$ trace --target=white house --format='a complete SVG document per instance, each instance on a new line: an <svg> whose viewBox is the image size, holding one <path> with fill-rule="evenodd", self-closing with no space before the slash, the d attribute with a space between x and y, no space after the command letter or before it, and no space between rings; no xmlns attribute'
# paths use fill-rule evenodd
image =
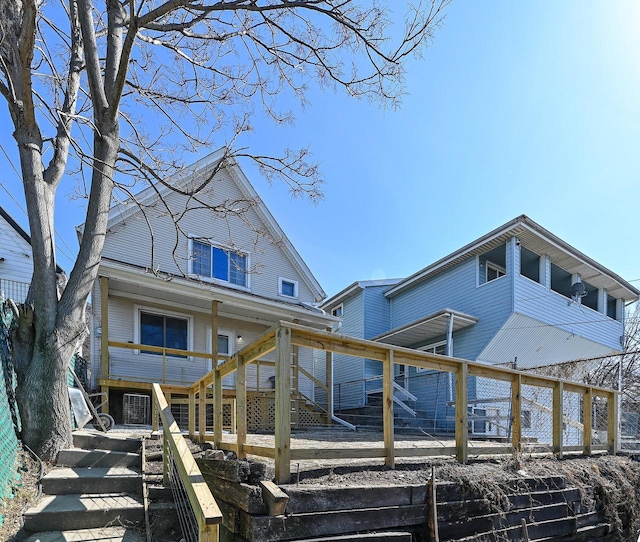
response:
<svg viewBox="0 0 640 542"><path fill-rule="evenodd" d="M166 182L184 191L179 193L160 184L146 189L136 196L136 202L126 201L111 208L103 253L92 295L92 383L109 394L109 409L118 422L124 394L146 394L152 381L179 386L190 385L210 370L214 358L223 359L247 345L281 319L325 330L337 320L314 306L326 296L322 288L235 161L224 157L224 149L220 149L190 166ZM258 392L272 388L273 367L252 365L247 373L248 389ZM313 398L313 382L301 378L297 385L302 396ZM310 351L293 361L310 373L314 366ZM193 197L185 194L209 177L211 181ZM227 380L224 384L232 393L233 381ZM155 348L146 351L143 345Z"/></svg>
<svg viewBox="0 0 640 542"><path fill-rule="evenodd" d="M24 302L27 295L33 272L33 265L31 243L31 238L4 209L0 206L0 299L10 298L19 303Z"/></svg>

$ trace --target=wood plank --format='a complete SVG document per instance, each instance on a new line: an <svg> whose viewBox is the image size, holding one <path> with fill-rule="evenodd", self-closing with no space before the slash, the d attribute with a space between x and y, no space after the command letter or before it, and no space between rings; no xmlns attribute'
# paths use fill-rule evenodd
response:
<svg viewBox="0 0 640 542"><path fill-rule="evenodd" d="M275 402L275 482L279 484L288 482L290 477L291 445L291 407L290 392L292 343L291 330L281 325L276 332Z"/></svg>
<svg viewBox="0 0 640 542"><path fill-rule="evenodd" d="M516 375L511 385L511 441L513 449L517 452L521 452L522 428L522 415L521 384L522 375Z"/></svg>
<svg viewBox="0 0 640 542"><path fill-rule="evenodd" d="M212 494L217 501L223 501L233 506L250 514L267 514L267 508L263 500L261 488L259 486L242 483L235 483L215 476L203 469L202 475L208 486Z"/></svg>
<svg viewBox="0 0 640 542"><path fill-rule="evenodd" d="M467 463L468 457L468 363L462 363L459 367L456 376L456 388L455 409L456 423L455 427L456 455L458 461L463 464Z"/></svg>
<svg viewBox="0 0 640 542"><path fill-rule="evenodd" d="M244 358L246 364L252 363L259 359L263 356L275 350L275 328L272 328L251 344L244 348L239 352Z"/></svg>
<svg viewBox="0 0 640 542"><path fill-rule="evenodd" d="M560 458L562 458L563 448L563 424L564 418L563 414L564 392L564 386L563 382L559 381L554 384L552 404L553 405L552 420L553 425L552 434L553 452Z"/></svg>
<svg viewBox="0 0 640 542"><path fill-rule="evenodd" d="M395 448L395 457L416 457L447 456L452 456L456 455L457 448L454 446L448 447L442 446L444 447L429 447ZM506 452L507 453L509 449L505 448Z"/></svg>
<svg viewBox="0 0 640 542"><path fill-rule="evenodd" d="M328 391L328 387L318 379L313 376L312 374L305 370L303 366L298 366L298 371L301 373L315 384L326 392Z"/></svg>
<svg viewBox="0 0 640 542"><path fill-rule="evenodd" d="M190 390L188 398L188 431L190 438L195 439L196 417L195 415L196 411L196 395L194 391Z"/></svg>
<svg viewBox="0 0 640 542"><path fill-rule="evenodd" d="M236 432L237 454L240 459L244 459L246 456L244 449L247 437L247 400L246 377L246 366L244 362L244 355L240 354L237 359L236 394L236 402L235 406L236 410Z"/></svg>
<svg viewBox="0 0 640 542"><path fill-rule="evenodd" d="M217 449L222 439L223 423L223 414L222 401L223 397L222 386L222 376L217 369L214 374L213 393L214 404L213 409L213 421L214 445Z"/></svg>
<svg viewBox="0 0 640 542"><path fill-rule="evenodd" d="M333 448L297 449L295 448L291 450L291 460L324 459L344 459L367 458L386 458L386 451L384 447L377 448L347 448L337 449Z"/></svg>
<svg viewBox="0 0 640 542"><path fill-rule="evenodd" d="M274 516L283 515L285 512L289 498L289 496L277 486L277 485L270 481L264 480L260 482L260 486L262 489L262 496L267 508L268 514Z"/></svg>
<svg viewBox="0 0 640 542"><path fill-rule="evenodd" d="M344 354L356 357L371 359L379 361L384 361L387 350L377 343L360 339L356 339L346 336L317 331L314 332L305 330L306 331L293 330L292 340L294 344L304 347Z"/></svg>
<svg viewBox="0 0 640 542"><path fill-rule="evenodd" d="M612 391L609 395L607 403L607 409L608 417L607 421L608 439L608 451L610 455L614 455L617 453L618 433L618 392Z"/></svg>
<svg viewBox="0 0 640 542"><path fill-rule="evenodd" d="M204 442L205 437L206 433L206 392L207 388L204 386L204 382L200 380L199 384L198 397L198 433L200 442Z"/></svg>
<svg viewBox="0 0 640 542"><path fill-rule="evenodd" d="M249 517L245 514L241 514L240 521L240 535L250 540L259 540L263 542L269 542L335 535L352 532L377 531L396 528L401 525L404 529L413 526L422 525L424 521L424 503L410 506L353 510L282 516L255 516Z"/></svg>
<svg viewBox="0 0 640 542"><path fill-rule="evenodd" d="M327 411L330 417L333 413L333 354L328 351L325 354L325 374L327 389ZM331 418L327 421L331 424Z"/></svg>
<svg viewBox="0 0 640 542"><path fill-rule="evenodd" d="M383 425L385 456L385 465L393 469L395 465L394 450L394 410L393 381L394 362L393 351L389 351L387 358L383 363Z"/></svg>
<svg viewBox="0 0 640 542"><path fill-rule="evenodd" d="M199 523L209 524L220 523L222 519L222 514L191 453L185 441L165 399L161 387L155 383L153 389L154 402L156 402L163 425L163 433L171 450L177 470L182 480L195 515Z"/></svg>
<svg viewBox="0 0 640 542"><path fill-rule="evenodd" d="M590 388L588 388L583 395L582 410L583 408L583 439L584 455L591 455L592 451L592 444L593 440L592 433L592 393Z"/></svg>

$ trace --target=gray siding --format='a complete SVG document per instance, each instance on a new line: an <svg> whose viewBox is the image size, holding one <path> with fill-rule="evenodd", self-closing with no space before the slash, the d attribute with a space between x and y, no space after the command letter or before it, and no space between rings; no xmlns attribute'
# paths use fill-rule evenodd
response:
<svg viewBox="0 0 640 542"><path fill-rule="evenodd" d="M336 410L341 409L357 408L364 405L365 396L364 389L364 359L334 353L333 369L334 391L334 401ZM343 303L343 323L338 334L362 338L364 333L364 291L359 291Z"/></svg>
<svg viewBox="0 0 640 542"><path fill-rule="evenodd" d="M622 322L609 318L604 314L582 305L571 301L566 297L539 284L525 277L518 275L515 285L515 312L531 317L539 321L556 327L614 349L620 350L620 337L625 330Z"/></svg>
<svg viewBox="0 0 640 542"><path fill-rule="evenodd" d="M364 293L364 319L363 338L369 339L390 330L390 304L388 299L384 296L384 292L390 287L388 286L365 287Z"/></svg>
<svg viewBox="0 0 640 542"><path fill-rule="evenodd" d="M150 208L146 212L149 225L141 213L134 214L112 228L107 236L103 253L104 257L145 267L153 267L172 274L185 275L189 272L189 250L188 235L210 239L211 243L235 249L247 253L250 259L249 283L251 292L278 300L278 277L298 281L299 300L310 303L315 301L313 294L302 276L279 245L266 237L267 229L255 210L250 207L239 216L217 214L210 210L202 208L187 210L194 201L173 192L164 199L170 209L181 216L177 229L164 207ZM245 207L244 195L226 171L222 171L208 189L200 193L200 198L214 205Z"/></svg>
<svg viewBox="0 0 640 542"><path fill-rule="evenodd" d="M479 318L478 323L454 334L454 356L474 360L509 316L512 303L511 297L512 285L510 278L512 274L512 268L508 265L507 275L477 287L477 260L473 256L455 267L440 274L398 295L391 300L391 327L394 328L446 308L460 311Z"/></svg>

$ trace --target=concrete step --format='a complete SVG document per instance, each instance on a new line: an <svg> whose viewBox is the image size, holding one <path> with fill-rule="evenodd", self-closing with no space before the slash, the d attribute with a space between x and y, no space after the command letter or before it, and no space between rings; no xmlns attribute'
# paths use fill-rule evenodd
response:
<svg viewBox="0 0 640 542"><path fill-rule="evenodd" d="M142 491L142 476L140 472L126 467L96 468L56 468L49 472L42 480L42 488L44 493L49 495L64 494L130 493L139 495Z"/></svg>
<svg viewBox="0 0 640 542"><path fill-rule="evenodd" d="M43 497L37 505L27 510L23 515L25 529L30 532L51 531L60 531L82 529L91 529L121 525L126 526L144 525L144 509L142 498L116 493L110 494L90 495L86 494L62 495L52 495Z"/></svg>
<svg viewBox="0 0 640 542"><path fill-rule="evenodd" d="M141 458L140 454L129 452L125 452L105 450L89 450L73 448L61 450L58 455L56 461L56 466L71 467L126 467L141 468Z"/></svg>
<svg viewBox="0 0 640 542"><path fill-rule="evenodd" d="M34 534L25 539L24 542L144 542L145 538L142 532L138 528L114 527L94 529L87 529L67 531L50 531Z"/></svg>
<svg viewBox="0 0 640 542"><path fill-rule="evenodd" d="M78 431L73 433L73 447L91 450L99 449L126 452L139 452L141 448L141 439L115 436Z"/></svg>

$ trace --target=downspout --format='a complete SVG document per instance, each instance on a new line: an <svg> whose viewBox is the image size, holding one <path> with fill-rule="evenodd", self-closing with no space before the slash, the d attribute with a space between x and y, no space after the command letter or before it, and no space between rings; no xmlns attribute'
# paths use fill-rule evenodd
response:
<svg viewBox="0 0 640 542"><path fill-rule="evenodd" d="M343 425L349 429L354 431L357 429L356 426L334 415L334 388L333 384L334 364L334 360L333 353L331 353L331 369L330 380L327 384L331 399L331 410L329 413L331 420ZM343 322L339 320L337 327L333 332L336 333L341 329Z"/></svg>

